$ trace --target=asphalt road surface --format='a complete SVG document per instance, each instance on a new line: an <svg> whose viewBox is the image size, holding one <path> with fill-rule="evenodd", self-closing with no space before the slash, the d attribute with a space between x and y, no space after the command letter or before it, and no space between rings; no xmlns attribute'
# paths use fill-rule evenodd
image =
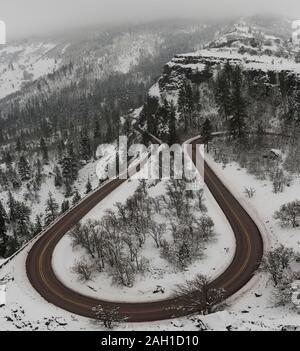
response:
<svg viewBox="0 0 300 351"><path fill-rule="evenodd" d="M52 227L34 244L27 257L26 266L27 275L32 285L42 297L50 303L75 314L91 318L95 318L92 308L98 305L109 307L119 307L122 315L127 317L128 322L141 322L163 320L190 314L191 311L182 307L187 302L178 298L170 298L165 300L145 303L120 303L112 301L105 301L83 295L67 287L58 279L53 270L52 263L52 255L56 246L63 236L93 208L109 194L122 184L125 180L115 179L110 182L87 198L63 217ZM263 241L259 229L249 215L208 165L205 162L205 182L227 218L233 230L236 240L236 251L233 261L223 274L210 283L213 288L224 288L226 297L230 296L239 291L251 279L258 268L263 255Z"/></svg>

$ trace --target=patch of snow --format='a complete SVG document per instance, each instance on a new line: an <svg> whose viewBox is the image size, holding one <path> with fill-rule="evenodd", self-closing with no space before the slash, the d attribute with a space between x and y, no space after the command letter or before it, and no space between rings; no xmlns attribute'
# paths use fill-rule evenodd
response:
<svg viewBox="0 0 300 351"><path fill-rule="evenodd" d="M75 261L87 255L84 251L79 249L73 250L70 237L66 235L59 243L55 249L53 256L53 265L55 272L61 281L69 287L89 296L101 298L105 300L110 299L129 302L138 301L147 301L160 300L172 296L176 286L194 278L198 274L203 274L209 276L212 280L225 271L232 261L235 251L235 239L231 228L225 216L212 196L205 186L205 191L206 205L208 209L208 215L213 218L215 225L217 236L215 241L207 245L204 258L196 261L183 272L176 272L170 264L160 257L160 253L151 240L147 240L145 247L142 253L144 257L148 258L151 264L150 268L150 272L143 277L138 277L133 288L128 288L111 285L111 278L105 273L99 274L90 281L86 283L79 282L76 275L71 271ZM139 184L138 180L129 180L114 191L103 201L96 206L83 220L83 222L90 220L100 220L106 210L111 209L116 202L123 202L134 193ZM154 197L164 193L164 182L160 182L156 187L149 189L149 195ZM165 294L153 294L157 287L162 287Z"/></svg>
<svg viewBox="0 0 300 351"><path fill-rule="evenodd" d="M266 250L282 244L299 252L300 246L299 229L284 228L273 218L274 212L278 210L280 206L295 199L300 199L300 178L296 178L291 186L286 188L284 192L277 194L273 193L272 185L270 181L261 181L234 162L228 164L224 169L221 165L214 162L211 157L207 157L209 164L239 201L243 204L245 208L256 221L261 229L265 240ZM236 316L235 328L239 330L253 330L257 328L260 330L277 330L284 326L289 325L300 327L299 315L295 311L288 307L275 307L272 293L274 289L270 281L265 273L257 273L253 280L234 297L229 299L230 307L226 309ZM253 199L246 198L244 192L244 187L251 187L257 190Z"/></svg>

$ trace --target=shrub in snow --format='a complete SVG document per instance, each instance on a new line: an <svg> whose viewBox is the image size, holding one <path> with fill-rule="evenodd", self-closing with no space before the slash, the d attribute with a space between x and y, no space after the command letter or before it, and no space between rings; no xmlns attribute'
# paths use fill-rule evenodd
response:
<svg viewBox="0 0 300 351"><path fill-rule="evenodd" d="M180 308L184 308L192 312L197 312L201 314L209 314L215 311L216 309L221 307L221 303L224 301L225 295L225 290L211 287L209 281L208 277L202 275L198 275L195 280L191 281L187 281L184 285L179 285L175 293L178 298L184 303Z"/></svg>
<svg viewBox="0 0 300 351"><path fill-rule="evenodd" d="M285 273L280 281L276 287L274 294L275 302L276 306L283 306L291 304L293 301L293 295L295 291L294 286L295 279L297 279L298 275L294 273L286 272L288 273ZM300 295L300 288L298 292Z"/></svg>
<svg viewBox="0 0 300 351"><path fill-rule="evenodd" d="M295 253L293 249L287 248L281 245L279 247L273 250L268 252L264 258L261 266L261 270L269 273L275 286L276 286L282 281L285 276L286 271L290 269L290 264L294 261L296 257Z"/></svg>
<svg viewBox="0 0 300 351"><path fill-rule="evenodd" d="M73 267L72 266L72 271L77 274L79 280L84 281L89 281L91 277L92 273L91 267L85 262L83 261L76 261Z"/></svg>
<svg viewBox="0 0 300 351"><path fill-rule="evenodd" d="M297 221L300 215L300 201L298 200L282 205L279 211L275 212L274 218L280 220L280 221L283 226L288 225L292 225L293 228L296 228L298 225L298 221Z"/></svg>
<svg viewBox="0 0 300 351"><path fill-rule="evenodd" d="M253 198L255 193L256 193L256 190L254 188L250 187L249 188L245 188L245 191L244 192L249 199Z"/></svg>
<svg viewBox="0 0 300 351"><path fill-rule="evenodd" d="M133 264L126 258L118 260L114 267L112 269L112 279L113 283L119 285L127 287L132 287L134 283L135 278L136 270Z"/></svg>
<svg viewBox="0 0 300 351"><path fill-rule="evenodd" d="M276 168L270 175L270 177L273 185L273 189L274 193L276 193L283 192L285 187L286 186L291 182L291 178L280 168Z"/></svg>
<svg viewBox="0 0 300 351"><path fill-rule="evenodd" d="M115 308L98 305L98 306L92 308L92 309L95 314L97 321L99 321L104 327L108 329L112 329L117 326L121 322L126 320L126 318L122 316L121 316L119 307L115 307Z"/></svg>

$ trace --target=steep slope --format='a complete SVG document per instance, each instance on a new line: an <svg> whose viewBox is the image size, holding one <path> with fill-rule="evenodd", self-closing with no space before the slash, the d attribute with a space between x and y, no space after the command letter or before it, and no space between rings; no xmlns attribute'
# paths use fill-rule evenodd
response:
<svg viewBox="0 0 300 351"><path fill-rule="evenodd" d="M209 118L213 122L215 129L223 128L221 115L228 123L233 115L233 110L225 116L223 104L233 105L234 85L239 81L241 94L243 98L249 129L258 128L260 124L263 129L272 129L280 132L283 126L287 122L298 120L295 107L299 101L299 76L300 72L299 53L299 48L292 43L291 39L292 33L291 22L284 20L280 22L268 21L263 26L258 18L241 19L241 20L217 33L215 39L198 51L177 55L164 66L163 73L156 83L149 91L148 100L140 116L141 123L155 124L151 119L151 115L155 116L158 127L157 133L166 134L167 125L169 121L164 120L160 107L175 108L178 129L183 126L183 119L189 119L189 125L184 126L185 132L191 127L199 129L205 118ZM240 68L240 78L235 77L236 67ZM276 24L277 31L272 28ZM223 101L227 95L228 101ZM166 106L166 102L170 105L174 107Z"/></svg>
<svg viewBox="0 0 300 351"><path fill-rule="evenodd" d="M61 56L65 49L65 47L54 42L30 41L32 42L17 42L3 47L0 51L0 99L19 90L27 83L37 79L58 69L61 62Z"/></svg>

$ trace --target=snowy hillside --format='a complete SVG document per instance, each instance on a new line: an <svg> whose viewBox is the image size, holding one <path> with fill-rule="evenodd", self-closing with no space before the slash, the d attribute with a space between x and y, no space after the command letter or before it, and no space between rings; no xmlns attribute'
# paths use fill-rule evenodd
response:
<svg viewBox="0 0 300 351"><path fill-rule="evenodd" d="M72 84L76 84L82 80L90 82L106 79L114 73L126 74L133 70L140 80L144 69L148 74L157 61L156 69L159 73L162 64L176 53L181 51L180 47L184 46L191 49L198 48L205 43L205 38L212 39L216 30L217 25L194 25L189 22L173 25L172 30L165 24L161 24L158 30L153 23L135 27L125 26L118 29L108 29L98 28L80 31L75 35L63 34L43 39L29 39L25 41L18 41L9 43L0 50L0 100L13 93L19 92L18 95L30 97L38 93L50 93L61 89ZM25 86L27 87L21 93L20 90ZM145 61L145 66L138 66ZM147 76L146 80L153 78ZM68 69L70 64L73 69Z"/></svg>
<svg viewBox="0 0 300 351"><path fill-rule="evenodd" d="M55 50L58 49L57 44L53 43L37 42L33 41L29 43L19 43L8 45L0 49L0 99L21 89L24 84L31 82L45 75L54 72L60 65L61 61L62 60L55 55Z"/></svg>

